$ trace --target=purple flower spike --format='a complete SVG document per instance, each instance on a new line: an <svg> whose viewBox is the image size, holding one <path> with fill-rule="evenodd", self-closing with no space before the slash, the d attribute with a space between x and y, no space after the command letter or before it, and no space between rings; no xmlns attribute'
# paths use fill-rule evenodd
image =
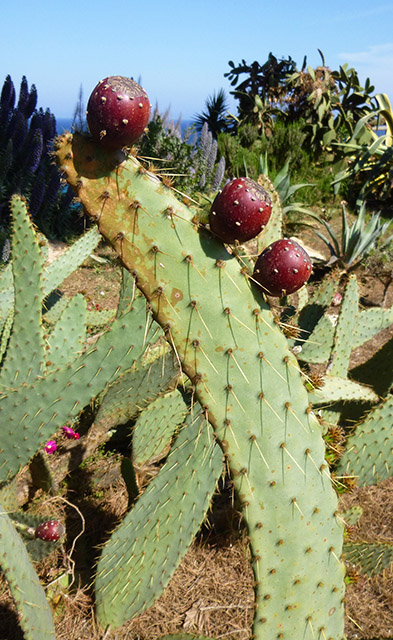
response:
<svg viewBox="0 0 393 640"><path fill-rule="evenodd" d="M49 440L46 444L44 448L45 452L49 454L51 454L55 452L57 448L57 445L55 441L53 440Z"/></svg>

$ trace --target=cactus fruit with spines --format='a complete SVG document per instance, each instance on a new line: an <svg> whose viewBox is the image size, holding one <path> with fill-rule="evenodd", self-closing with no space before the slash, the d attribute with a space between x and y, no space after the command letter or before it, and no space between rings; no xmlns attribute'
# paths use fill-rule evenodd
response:
<svg viewBox="0 0 393 640"><path fill-rule="evenodd" d="M240 177L228 182L216 196L211 207L209 218L210 230L224 242L231 244L243 243L257 236L266 226L271 216L272 206L270 197L263 187L250 178Z"/></svg>
<svg viewBox="0 0 393 640"><path fill-rule="evenodd" d="M337 514L337 499L332 487L324 457L325 449L320 426L309 406L307 393L298 364L262 295L244 272L235 255L229 253L219 241L195 222L195 211L178 201L169 188L131 157L125 158L114 168L117 158L104 152L99 145L79 135L65 135L57 140L56 152L60 168L106 239L115 247L123 263L135 277L136 286L142 291L185 373L192 382L193 393L209 420L214 436L223 448L243 510L249 533L255 579L256 603L253 631L256 638L302 638L310 640L320 634L339 640L343 639L343 611L344 569L341 561L342 527ZM110 614L114 626L122 622L117 604L104 614L104 602L110 601L101 584L97 583L98 616L105 622ZM101 571L111 569L111 556L104 550L99 566ZM113 570L108 589L116 593L117 573ZM125 527L121 524L118 536L126 536ZM100 208L104 193L106 206ZM121 597L128 597L125 586Z"/></svg>
<svg viewBox="0 0 393 640"><path fill-rule="evenodd" d="M299 289L307 282L311 275L312 269L312 263L307 253L298 243L290 239L284 238L278 240L267 246L259 256L256 262L253 274L253 278L262 288L266 294L276 297L280 297L294 293Z"/></svg>
<svg viewBox="0 0 393 640"><path fill-rule="evenodd" d="M100 142L103 147L110 150L120 149L125 146L131 146L142 134L148 122L150 113L150 102L145 90L133 79L122 76L109 76L99 82L90 96L87 107L87 123L94 139Z"/></svg>

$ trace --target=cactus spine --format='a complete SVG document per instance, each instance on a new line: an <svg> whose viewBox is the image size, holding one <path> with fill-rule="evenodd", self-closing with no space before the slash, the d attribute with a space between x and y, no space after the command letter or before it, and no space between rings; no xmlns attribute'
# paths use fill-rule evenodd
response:
<svg viewBox="0 0 393 640"><path fill-rule="evenodd" d="M99 148L81 136L66 135L57 141L57 157L70 185L76 190L86 210L97 222L101 233L112 243L125 265L135 277L136 284L148 300L155 318L161 325L184 371L192 381L194 393L211 423L215 436L223 449L244 511L249 533L255 578L256 606L253 629L256 638L300 638L308 640L319 636L339 640L343 639L343 600L342 527L337 516L337 502L324 459L324 446L320 426L309 407L307 394L297 363L262 296L252 285L236 259L206 231L195 224L195 212L179 202L155 176L148 174L133 156L121 162L120 154L103 155Z"/></svg>

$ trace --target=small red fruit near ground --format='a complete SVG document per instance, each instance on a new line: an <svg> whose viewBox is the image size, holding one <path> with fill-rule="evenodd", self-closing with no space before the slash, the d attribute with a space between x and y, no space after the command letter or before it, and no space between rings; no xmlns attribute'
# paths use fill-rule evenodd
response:
<svg viewBox="0 0 393 640"><path fill-rule="evenodd" d="M57 520L50 520L43 522L36 528L35 533L35 537L45 541L56 541L60 539L64 535L65 529L63 525Z"/></svg>
<svg viewBox="0 0 393 640"><path fill-rule="evenodd" d="M87 107L87 121L92 137L108 150L118 150L125 146L129 146L139 139L148 123L150 112L150 101L144 89L132 79L121 76L110 76L100 81L96 86L90 96Z"/></svg>
<svg viewBox="0 0 393 640"><path fill-rule="evenodd" d="M261 253L256 262L253 275L253 279L257 281L268 295L276 297L280 297L284 295L293 293L302 287L308 280L311 274L312 268L312 264L310 258L307 253L298 243L293 240L287 239L280 239L270 245Z"/></svg>
<svg viewBox="0 0 393 640"><path fill-rule="evenodd" d="M228 182L217 195L212 205L209 216L210 230L224 242L229 244L242 243L255 237L263 230L270 218L272 209L272 203L270 197L263 187L250 178L240 177Z"/></svg>

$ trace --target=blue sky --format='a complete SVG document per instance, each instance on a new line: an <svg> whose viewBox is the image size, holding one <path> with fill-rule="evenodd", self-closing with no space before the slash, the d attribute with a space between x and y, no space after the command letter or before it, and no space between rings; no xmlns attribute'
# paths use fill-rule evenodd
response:
<svg viewBox="0 0 393 640"><path fill-rule="evenodd" d="M362 81L369 76L377 92L387 92L393 104L393 2L389 0L332 0L328 2L301 0L266 1L202 0L191 2L175 0L152 0L148 2L129 0L69 0L62 2L55 0L18 0L2 4L0 50L0 86L9 73L17 87L23 75L38 88L38 106L49 109L59 118L72 116L81 84L86 102L97 81L108 75L125 75L140 79L154 106L157 102L161 112L169 107L174 120L180 115L186 120L204 109L205 98L222 87L229 93L230 84L223 74L229 70L228 60L264 63L270 51L278 58L291 56L301 66L305 54L311 67L320 63L318 48L323 51L327 64L334 70L346 62L357 70Z"/></svg>

